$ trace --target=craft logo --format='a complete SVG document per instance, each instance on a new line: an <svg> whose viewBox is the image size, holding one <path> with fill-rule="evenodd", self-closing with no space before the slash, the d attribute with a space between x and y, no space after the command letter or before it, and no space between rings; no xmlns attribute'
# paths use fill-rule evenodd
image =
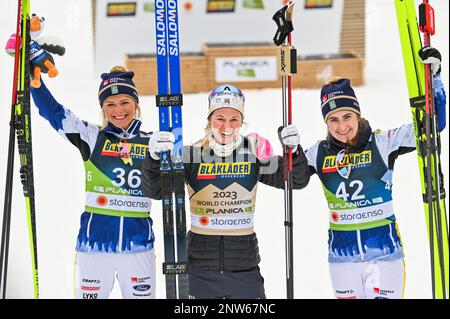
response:
<svg viewBox="0 0 450 319"><path fill-rule="evenodd" d="M355 291L353 289L349 289L347 290L336 290L336 293L339 294L353 294Z"/></svg>
<svg viewBox="0 0 450 319"><path fill-rule="evenodd" d="M230 178L237 178L244 177L250 174L251 170L251 162L233 162L231 163L201 163L197 175L197 179L207 179Z"/></svg>
<svg viewBox="0 0 450 319"><path fill-rule="evenodd" d="M326 102L328 98L327 94L324 94L322 97L322 103Z"/></svg>
<svg viewBox="0 0 450 319"><path fill-rule="evenodd" d="M107 6L107 16L109 17L130 16L135 16L136 14L136 2L124 2L122 3L108 3Z"/></svg>
<svg viewBox="0 0 450 319"><path fill-rule="evenodd" d="M336 165L336 155L328 156L324 158L322 169L322 173L332 173L337 171L337 167L342 168L346 167L350 167L353 169L366 167L370 167L372 164L372 150L367 150L360 153L355 153L345 154L343 158L339 163L339 165Z"/></svg>
<svg viewBox="0 0 450 319"><path fill-rule="evenodd" d="M120 155L121 148L119 147L119 143L113 143L108 139L106 139L103 147L101 153L102 156L108 156L119 157ZM138 144L130 143L129 146L129 156L133 158L144 158L146 155L148 149L148 145L144 144Z"/></svg>
<svg viewBox="0 0 450 319"><path fill-rule="evenodd" d="M337 299L357 299L355 295L354 294L355 291L353 289L350 289L346 290L335 290L336 294L338 294Z"/></svg>
<svg viewBox="0 0 450 319"><path fill-rule="evenodd" d="M102 282L98 279L91 279L83 278L82 281L84 283L96 284L100 284Z"/></svg>

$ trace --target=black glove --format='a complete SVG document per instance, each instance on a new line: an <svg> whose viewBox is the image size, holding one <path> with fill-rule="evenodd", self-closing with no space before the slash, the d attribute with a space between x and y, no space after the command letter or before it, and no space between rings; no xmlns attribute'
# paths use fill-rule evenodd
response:
<svg viewBox="0 0 450 319"><path fill-rule="evenodd" d="M440 74L441 70L441 55L439 51L435 48L430 46L426 46L428 47L424 47L419 50L419 58L422 63L427 64L431 64L431 68L433 76Z"/></svg>

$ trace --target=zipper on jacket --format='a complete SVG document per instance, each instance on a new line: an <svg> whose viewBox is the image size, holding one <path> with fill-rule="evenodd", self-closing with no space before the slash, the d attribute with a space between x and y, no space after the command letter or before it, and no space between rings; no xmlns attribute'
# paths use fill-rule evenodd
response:
<svg viewBox="0 0 450 319"><path fill-rule="evenodd" d="M220 237L219 248L219 269L222 274L224 271L224 236L221 235Z"/></svg>
<svg viewBox="0 0 450 319"><path fill-rule="evenodd" d="M360 230L355 231L357 232L357 242L359 251L361 258L360 256L361 261L364 261L365 260L363 251L362 247L361 238Z"/></svg>

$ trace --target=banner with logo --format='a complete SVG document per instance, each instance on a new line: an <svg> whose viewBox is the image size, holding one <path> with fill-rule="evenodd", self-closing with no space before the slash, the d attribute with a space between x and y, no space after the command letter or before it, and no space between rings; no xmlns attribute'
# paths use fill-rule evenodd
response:
<svg viewBox="0 0 450 319"><path fill-rule="evenodd" d="M304 8L307 9L312 9L327 8L331 8L333 5L333 0L305 0L305 4Z"/></svg>
<svg viewBox="0 0 450 319"><path fill-rule="evenodd" d="M189 0L191 10L184 6L188 1L178 1L179 7L180 51L185 52L201 53L204 43L266 43L270 41L275 31L272 17L275 11L279 9L282 1L278 0L219 0ZM123 64L127 54L155 54L156 33L154 29L155 14L154 9L155 0L96 0L94 9L95 15L95 71L99 75L110 69L112 65ZM295 11L293 43L301 44L301 55L335 54L340 52L340 35L344 0L334 0L331 8L321 10L305 9L303 1L297 1L300 6ZM317 6L318 2L306 1ZM120 46L116 41L120 37ZM325 6L325 1L320 3Z"/></svg>
<svg viewBox="0 0 450 319"><path fill-rule="evenodd" d="M264 4L263 0L243 0L243 8L254 9L264 9Z"/></svg>
<svg viewBox="0 0 450 319"><path fill-rule="evenodd" d="M259 56L255 57L233 57L215 58L215 82L235 82L258 81L275 81L278 79L277 68L277 60L275 56Z"/></svg>
<svg viewBox="0 0 450 319"><path fill-rule="evenodd" d="M143 3L143 11L145 12L154 13L155 11L155 1L153 0L149 1L147 1Z"/></svg>
<svg viewBox="0 0 450 319"><path fill-rule="evenodd" d="M234 12L235 10L235 0L208 0L207 5L207 13L217 13L230 12Z"/></svg>
<svg viewBox="0 0 450 319"><path fill-rule="evenodd" d="M130 16L135 16L136 14L136 2L122 2L116 3L118 2L114 3L108 3L107 6L107 17L111 17Z"/></svg>

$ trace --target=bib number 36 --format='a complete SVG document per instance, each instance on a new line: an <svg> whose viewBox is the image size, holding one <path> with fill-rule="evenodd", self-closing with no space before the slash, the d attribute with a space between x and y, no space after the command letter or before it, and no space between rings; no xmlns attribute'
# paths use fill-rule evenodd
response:
<svg viewBox="0 0 450 319"><path fill-rule="evenodd" d="M117 174L115 180L112 181L112 184L117 187L121 187L127 182L128 186L132 188L138 188L141 184L141 177L140 177L142 174L140 170L136 169L129 171L128 176L123 168L114 168L113 173Z"/></svg>

